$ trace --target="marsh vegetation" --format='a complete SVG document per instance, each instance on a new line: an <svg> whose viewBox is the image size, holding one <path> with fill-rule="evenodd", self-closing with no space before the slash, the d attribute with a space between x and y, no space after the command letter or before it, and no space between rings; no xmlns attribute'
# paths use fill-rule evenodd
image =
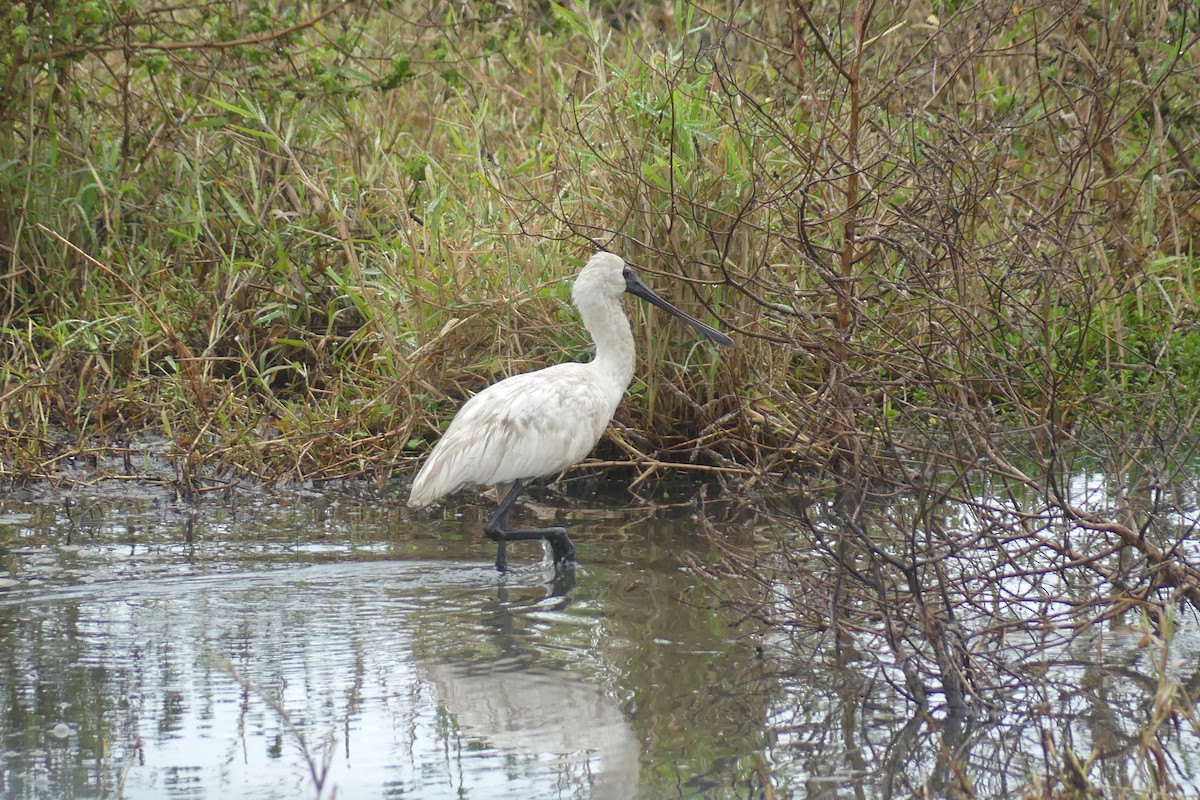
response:
<svg viewBox="0 0 1200 800"><path fill-rule="evenodd" d="M701 481L694 505L730 495L754 512L752 541L726 538L694 565L729 609L802 654L817 643L849 658L870 641L874 670L913 709L968 716L1011 696L1014 667L1110 625L1136 625L1165 654L1176 622L1200 609L1196 450L1200 404L1200 148L1200 10L1188 3L979 2L597 3L222 3L175 7L123 1L0 3L0 259L0 477L10 485L114 479L164 483L189 500L236 485L401 479L468 394L508 374L588 354L569 304L569 278L597 247L683 282L673 300L737 337L738 349L718 354L649 316L634 387L598 450L569 479L606 470L649 498L659 478L683 472ZM1163 670L1135 775L1103 772L1101 756L1055 745L1028 793L1178 793L1184 768L1166 756L1170 736L1196 727L1194 676Z"/></svg>

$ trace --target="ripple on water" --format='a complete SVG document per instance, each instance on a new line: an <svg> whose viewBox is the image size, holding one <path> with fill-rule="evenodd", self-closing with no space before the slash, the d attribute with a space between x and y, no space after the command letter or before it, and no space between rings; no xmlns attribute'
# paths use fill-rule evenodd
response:
<svg viewBox="0 0 1200 800"><path fill-rule="evenodd" d="M142 742L137 765L127 776L124 797L217 797L235 790L243 797L292 797L313 792L295 777L319 775L332 786L390 786L396 793L419 787L422 797L459 797L465 791L491 797L530 797L575 783L601 792L613 779L615 764L636 782L638 747L618 703L585 675L565 670L529 651L529 641L539 627L570 622L570 613L540 605L541 584L521 585L519 576L497 596L494 570L478 564L391 561L335 563L234 573L163 575L143 579L26 590L0 598L0 618L13 636L39 629L44 635L28 648L29 674L65 686L91 682L98 692L71 695L67 705L97 704L97 708L70 710L90 735L102 719L113 740L109 757L115 765L132 756L133 741ZM38 687L28 681L16 690L33 706ZM18 769L36 753L27 749L5 762ZM37 796L31 783L13 796ZM627 778L613 798L632 791Z"/></svg>

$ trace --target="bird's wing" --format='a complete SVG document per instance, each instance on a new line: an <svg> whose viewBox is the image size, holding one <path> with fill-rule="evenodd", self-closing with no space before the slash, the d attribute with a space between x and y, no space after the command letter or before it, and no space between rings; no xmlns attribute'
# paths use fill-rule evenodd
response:
<svg viewBox="0 0 1200 800"><path fill-rule="evenodd" d="M605 391L585 365L571 363L506 378L473 396L459 411L414 480L409 505L418 507L430 504L446 494L465 488L530 479L555 473L583 458L600 438L620 399L620 393Z"/></svg>

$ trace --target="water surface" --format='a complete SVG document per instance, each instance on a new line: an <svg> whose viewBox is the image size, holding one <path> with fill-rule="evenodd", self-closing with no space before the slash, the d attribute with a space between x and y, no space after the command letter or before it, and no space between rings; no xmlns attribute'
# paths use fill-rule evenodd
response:
<svg viewBox="0 0 1200 800"><path fill-rule="evenodd" d="M698 520L691 506L651 509L625 504L521 508L523 517L555 517L571 527L582 564L568 581L543 564L536 542L510 547L515 570L501 577L491 566L495 548L479 530L486 507L412 517L396 496L354 487L328 492L253 492L186 505L152 489L24 492L0 504L0 796L7 798L623 798L896 797L961 794L964 779L977 797L1007 797L1062 762L1061 744L1096 760L1092 778L1116 785L1145 784L1146 750L1140 738L1167 673L1199 682L1200 647L1182 619L1166 663L1143 628L1096 628L1014 667L1029 683L968 718L914 708L879 672L880 653L856 653L821 634L797 640L718 607L711 582L736 579L690 568L721 563L711 537L747 549L758 537L743 523ZM1186 791L1200 791L1200 736L1184 721L1168 730L1163 752Z"/></svg>
<svg viewBox="0 0 1200 800"><path fill-rule="evenodd" d="M730 681L751 692L768 678L755 649L739 644L699 584L670 554L688 535L689 519L621 513L623 528L582 513L575 522L583 564L569 586L543 565L537 543L512 548L516 570L502 577L490 566L495 547L480 535L478 519L409 521L392 500L377 496L287 494L185 506L158 499L71 496L71 504L9 501L0 523L16 528L20 543L7 557L8 588L0 594L0 670L5 688L0 719L3 795L15 798L122 796L127 798L340 796L345 797L633 797L703 793L729 783L764 746L763 706L726 690Z"/></svg>

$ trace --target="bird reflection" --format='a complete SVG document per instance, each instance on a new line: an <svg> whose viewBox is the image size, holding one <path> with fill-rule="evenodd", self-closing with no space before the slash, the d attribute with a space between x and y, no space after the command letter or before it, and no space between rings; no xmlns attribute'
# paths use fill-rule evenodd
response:
<svg viewBox="0 0 1200 800"><path fill-rule="evenodd" d="M439 706L454 718L456 725L445 734L455 738L454 752L486 753L489 748L510 757L529 757L527 768L544 772L549 764L557 787L585 791L590 798L629 798L636 794L639 778L640 740L623 711L619 698L593 676L564 668L551 654L559 649L540 638L553 628L537 614L566 609L576 585L575 569L548 568L552 576L537 595L522 598L517 593L530 586L516 583L521 572L499 575L495 603L488 603L469 640L460 641L456 649L461 655L422 664L422 669L437 695Z"/></svg>

